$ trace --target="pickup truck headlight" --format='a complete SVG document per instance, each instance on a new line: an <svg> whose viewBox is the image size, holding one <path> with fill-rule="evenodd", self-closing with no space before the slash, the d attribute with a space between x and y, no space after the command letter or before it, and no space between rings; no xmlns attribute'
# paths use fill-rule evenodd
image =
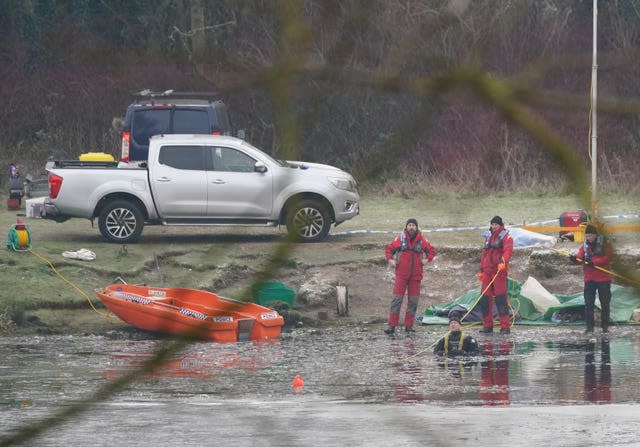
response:
<svg viewBox="0 0 640 447"><path fill-rule="evenodd" d="M356 192L356 184L354 180L344 178L332 177L328 177L328 179L336 188L352 192Z"/></svg>

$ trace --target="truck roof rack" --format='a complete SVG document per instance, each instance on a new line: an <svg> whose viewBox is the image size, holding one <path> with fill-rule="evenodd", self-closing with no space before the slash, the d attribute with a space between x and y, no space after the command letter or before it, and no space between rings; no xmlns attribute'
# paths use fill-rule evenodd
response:
<svg viewBox="0 0 640 447"><path fill-rule="evenodd" d="M172 90L158 91L152 91L148 89L145 89L138 92L134 92L131 94L136 102L146 100L169 99L167 98L176 99L203 99L212 102L220 99L220 94L217 92L180 92Z"/></svg>

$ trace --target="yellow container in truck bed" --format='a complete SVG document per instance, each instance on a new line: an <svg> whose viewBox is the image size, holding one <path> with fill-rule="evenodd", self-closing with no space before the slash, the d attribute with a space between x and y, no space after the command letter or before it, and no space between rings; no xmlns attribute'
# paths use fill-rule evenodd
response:
<svg viewBox="0 0 640 447"><path fill-rule="evenodd" d="M79 161L98 161L111 162L115 161L114 157L110 154L105 153L101 152L87 152L89 153L84 153L79 156Z"/></svg>

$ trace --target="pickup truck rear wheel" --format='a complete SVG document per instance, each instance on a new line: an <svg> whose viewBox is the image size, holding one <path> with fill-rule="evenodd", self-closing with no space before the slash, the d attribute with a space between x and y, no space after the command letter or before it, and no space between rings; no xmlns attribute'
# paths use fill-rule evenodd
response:
<svg viewBox="0 0 640 447"><path fill-rule="evenodd" d="M303 200L298 202L291 208L287 214L286 226L289 233L296 241L305 242L315 242L323 240L329 232L331 221L328 212L324 206L318 202L310 200Z"/></svg>
<svg viewBox="0 0 640 447"><path fill-rule="evenodd" d="M99 228L104 238L111 242L120 243L133 243L137 241L142 231L144 223L143 215L137 206L127 201L114 201L104 207L99 216Z"/></svg>

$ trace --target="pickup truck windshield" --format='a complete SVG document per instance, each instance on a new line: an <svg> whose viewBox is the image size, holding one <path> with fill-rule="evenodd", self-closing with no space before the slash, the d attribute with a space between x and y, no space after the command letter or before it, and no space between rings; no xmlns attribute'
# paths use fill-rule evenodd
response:
<svg viewBox="0 0 640 447"><path fill-rule="evenodd" d="M270 155L265 153L259 149L258 149L249 143L243 140L242 145L252 149L261 153L275 164L284 167L288 166L287 165L284 161L271 157Z"/></svg>

